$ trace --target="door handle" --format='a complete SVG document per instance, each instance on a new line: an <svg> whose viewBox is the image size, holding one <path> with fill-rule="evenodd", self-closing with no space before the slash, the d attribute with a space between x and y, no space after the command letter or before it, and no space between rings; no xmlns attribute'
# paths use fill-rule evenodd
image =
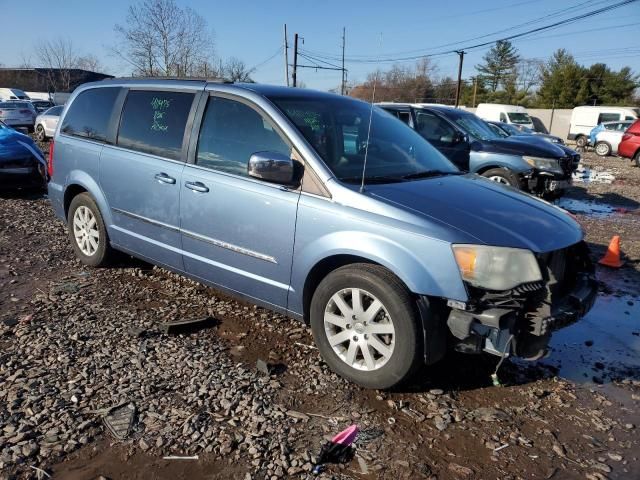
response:
<svg viewBox="0 0 640 480"><path fill-rule="evenodd" d="M185 187L190 189L196 192L202 193L206 193L209 192L209 188L207 186L200 182L185 182Z"/></svg>
<svg viewBox="0 0 640 480"><path fill-rule="evenodd" d="M154 178L160 182L168 184L174 184L176 183L176 179L162 172L155 175Z"/></svg>

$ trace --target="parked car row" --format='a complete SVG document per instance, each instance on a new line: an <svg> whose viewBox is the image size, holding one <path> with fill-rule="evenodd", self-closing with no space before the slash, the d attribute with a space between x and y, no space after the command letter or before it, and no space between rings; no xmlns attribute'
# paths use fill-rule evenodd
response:
<svg viewBox="0 0 640 480"><path fill-rule="evenodd" d="M392 114L414 129L442 153L461 170L476 173L492 180L547 198L557 198L570 185L572 173L577 167L581 157L578 153L558 142L549 141L549 137L524 133L519 130L517 135L509 133L509 127L505 124L501 127L494 125L502 133L497 133L492 126L472 113L456 108L440 105L382 103L378 105Z"/></svg>
<svg viewBox="0 0 640 480"><path fill-rule="evenodd" d="M105 265L117 249L310 324L321 356L336 373L369 388L389 388L408 378L420 364L432 364L443 358L448 346L464 352L537 359L544 355L552 332L581 318L594 304L597 287L581 227L564 210L501 183L527 186L531 190L555 191L568 179L576 158L547 140L532 142L500 137L475 115L452 108L386 104L379 108L352 98L310 90L252 84L228 84L191 80L111 80L82 85L71 97L50 146L48 195L56 214L67 225L70 242L79 260L90 266ZM499 184L455 167L505 179Z"/></svg>

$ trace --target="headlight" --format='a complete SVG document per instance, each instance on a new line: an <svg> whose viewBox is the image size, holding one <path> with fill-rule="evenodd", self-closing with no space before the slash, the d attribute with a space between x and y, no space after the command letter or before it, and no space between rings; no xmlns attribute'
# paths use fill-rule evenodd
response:
<svg viewBox="0 0 640 480"><path fill-rule="evenodd" d="M557 161L553 159L537 157L526 156L521 157L530 165L535 168L542 170L554 172L559 173L563 173L562 169Z"/></svg>
<svg viewBox="0 0 640 480"><path fill-rule="evenodd" d="M463 280L474 286L490 290L501 291L510 289L524 283L539 281L542 277L536 258L530 250L513 248L463 244L452 245L453 252Z"/></svg>

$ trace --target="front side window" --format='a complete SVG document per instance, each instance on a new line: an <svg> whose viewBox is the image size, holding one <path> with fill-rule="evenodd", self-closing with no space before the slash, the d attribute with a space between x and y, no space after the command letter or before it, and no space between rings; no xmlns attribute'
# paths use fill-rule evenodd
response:
<svg viewBox="0 0 640 480"><path fill-rule="evenodd" d="M96 88L83 91L78 95L70 106L64 118L61 128L61 132L65 134L87 138L97 141L104 142L107 140L107 135L108 127L115 101L120 91L119 87L111 87L107 88Z"/></svg>
<svg viewBox="0 0 640 480"><path fill-rule="evenodd" d="M364 158L367 151L366 182L390 183L403 181L428 172L458 173L457 169L439 152L416 132L380 108L371 105L351 98L329 96L320 98L299 94L300 95L272 96L268 97L291 121L314 149L327 166L341 182L356 184L362 180ZM368 136L369 116L371 115L371 130Z"/></svg>
<svg viewBox="0 0 640 480"><path fill-rule="evenodd" d="M416 111L416 129L421 136L431 142L444 143L449 143L453 142L455 131L446 121L429 112L423 111Z"/></svg>
<svg viewBox="0 0 640 480"><path fill-rule="evenodd" d="M140 91L134 90L129 92L123 108L117 142L118 146L175 160L179 160L181 156L182 146L187 121L194 97L193 93L166 91Z"/></svg>
<svg viewBox="0 0 640 480"><path fill-rule="evenodd" d="M620 119L620 114L614 113L601 113L598 118L598 125L599 123L608 122L612 122L619 121Z"/></svg>
<svg viewBox="0 0 640 480"><path fill-rule="evenodd" d="M292 153L290 146L276 131L266 117L244 103L238 101L220 97L210 97L203 118L198 143L196 158L196 164L208 168L240 176L248 176L247 165L252 154L259 152L277 152L288 156Z"/></svg>

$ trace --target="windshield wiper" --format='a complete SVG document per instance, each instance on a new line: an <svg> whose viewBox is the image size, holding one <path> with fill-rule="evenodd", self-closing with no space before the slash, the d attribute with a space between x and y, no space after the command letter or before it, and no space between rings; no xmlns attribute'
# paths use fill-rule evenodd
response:
<svg viewBox="0 0 640 480"><path fill-rule="evenodd" d="M425 171L417 172L405 175L402 178L406 180L435 177L439 176L454 175L462 175L464 172L455 171L431 170L427 170Z"/></svg>

